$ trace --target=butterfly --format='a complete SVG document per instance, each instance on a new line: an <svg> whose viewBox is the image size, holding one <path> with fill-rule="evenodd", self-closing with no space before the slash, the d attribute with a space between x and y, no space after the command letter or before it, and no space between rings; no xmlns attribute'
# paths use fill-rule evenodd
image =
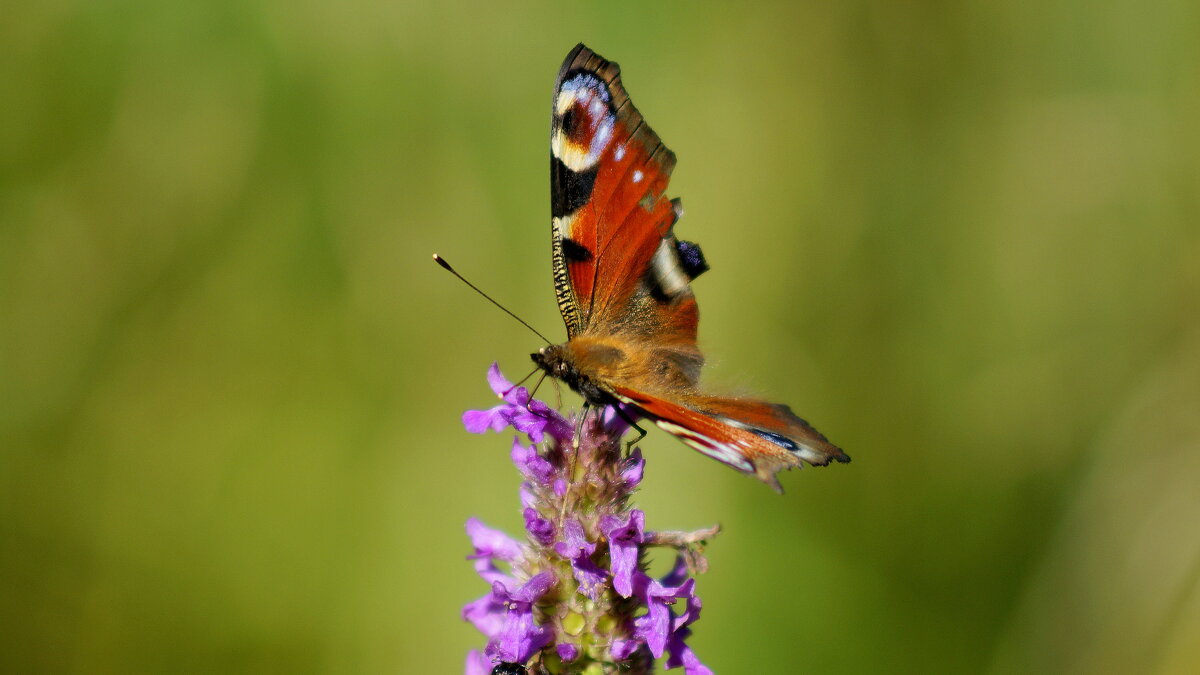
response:
<svg viewBox="0 0 1200 675"><path fill-rule="evenodd" d="M644 120L621 84L619 67L579 44L568 54L558 74L553 99L551 133L552 268L555 293L568 335L567 343L545 347L530 356L543 371L569 385L592 406L623 405L623 409L649 420L696 450L781 491L776 473L805 464L825 466L832 460L849 463L850 458L786 406L754 399L711 395L698 386L704 359L697 345L698 307L690 282L709 269L699 245L677 238L672 229L682 214L681 202L664 195L676 158Z"/></svg>

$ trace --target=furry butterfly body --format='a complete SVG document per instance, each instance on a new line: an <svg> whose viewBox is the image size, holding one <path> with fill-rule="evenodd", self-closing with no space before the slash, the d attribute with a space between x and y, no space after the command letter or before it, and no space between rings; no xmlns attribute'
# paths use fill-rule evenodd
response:
<svg viewBox="0 0 1200 675"><path fill-rule="evenodd" d="M681 203L664 195L676 158L644 121L621 84L619 68L579 44L567 56L557 78L552 110L551 143L552 260L555 293L569 335L566 343L544 348L531 357L546 373L565 382L591 405L622 405L701 452L779 489L776 473L807 463L817 466L850 458L786 406L752 399L714 396L700 389L699 379L704 360L697 346L698 308L690 283L709 268L698 245L675 238L673 227L682 214Z"/></svg>

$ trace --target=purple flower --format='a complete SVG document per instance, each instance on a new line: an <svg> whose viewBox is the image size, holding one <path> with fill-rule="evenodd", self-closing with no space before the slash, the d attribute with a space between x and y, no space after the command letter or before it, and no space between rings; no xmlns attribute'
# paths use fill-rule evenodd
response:
<svg viewBox="0 0 1200 675"><path fill-rule="evenodd" d="M488 370L488 380L492 390L505 402L486 410L469 410L462 415L462 422L470 433L482 433L488 429L498 432L510 426L525 434L535 443L541 442L547 433L560 440L570 439L573 431L566 419L540 401L532 401L526 388L512 385L499 371L498 365L494 363Z"/></svg>
<svg viewBox="0 0 1200 675"><path fill-rule="evenodd" d="M560 659L565 662L570 662L575 660L579 655L579 649L577 645L569 643L559 643L556 647L556 651Z"/></svg>
<svg viewBox="0 0 1200 675"><path fill-rule="evenodd" d="M550 642L554 632L548 627L536 625L531 606L553 586L556 580L553 572L542 572L511 593L501 582L493 582L492 600L504 606L504 613L500 629L492 638L485 651L486 655L495 660L524 664L532 655Z"/></svg>
<svg viewBox="0 0 1200 675"><path fill-rule="evenodd" d="M467 558L475 560L475 570L489 583L496 581L510 581L509 577L497 568L494 561L499 560L511 563L520 556L520 544L500 531L489 528L476 518L467 520L466 529L476 552Z"/></svg>
<svg viewBox="0 0 1200 675"><path fill-rule="evenodd" d="M462 618L471 623L488 638L492 638L499 633L503 625L505 606L503 600L497 599L494 593L490 592L477 600L467 604L462 611Z"/></svg>
<svg viewBox="0 0 1200 675"><path fill-rule="evenodd" d="M563 672L576 673L615 666L626 675L646 675L652 671L655 658L666 656L666 668L682 667L686 675L712 675L685 643L701 607L689 569L705 569L698 544L716 534L717 528L692 532L645 530L646 514L629 506L629 498L642 479L646 464L639 449L626 452L621 437L629 426L610 406L580 423L580 437L575 440L573 423L530 396L523 387L514 387L493 364L488 373L489 385L504 402L488 410L466 412L463 423L471 433L510 428L528 437L530 445L514 437L510 457L521 474L520 497L527 539L522 543L472 517L467 523L475 569L492 589L463 608L462 615L487 637L486 649L467 654L466 675L486 675L499 662L528 666L531 672L544 672L547 658L571 665ZM675 567L659 580L644 573L643 554L650 546L669 546L678 552Z"/></svg>
<svg viewBox="0 0 1200 675"><path fill-rule="evenodd" d="M639 485L643 477L645 462L642 456L640 448L635 448L629 456L621 464L621 477L630 490Z"/></svg>
<svg viewBox="0 0 1200 675"><path fill-rule="evenodd" d="M610 555L614 589L623 597L630 597L633 592L633 574L637 569L640 552L639 546L643 542L644 532L644 512L635 509L629 512L625 521L610 516L601 520L601 527L609 541Z"/></svg>
<svg viewBox="0 0 1200 675"><path fill-rule="evenodd" d="M610 653L614 659L619 661L627 659L635 653L643 645L640 641L633 639L616 638L613 642L610 648Z"/></svg>
<svg viewBox="0 0 1200 675"><path fill-rule="evenodd" d="M554 550L561 557L571 561L573 574L583 593L594 600L598 597L609 574L590 559L598 545L587 540L583 527L577 520L568 519L564 527L564 540L554 544Z"/></svg>
<svg viewBox="0 0 1200 675"><path fill-rule="evenodd" d="M535 508L525 508L523 512L526 530L530 537L532 539L543 546L550 546L554 541L555 528L552 522L539 516Z"/></svg>
<svg viewBox="0 0 1200 675"><path fill-rule="evenodd" d="M647 613L634 621L635 635L645 643L656 658L663 655L668 641L678 627L670 607L677 599L694 597L694 579L689 579L682 585L675 587L666 587L639 571L635 575L635 591L648 609Z"/></svg>
<svg viewBox="0 0 1200 675"><path fill-rule="evenodd" d="M554 469L550 462L538 454L536 445L526 447L520 443L519 438L514 438L511 456L513 462L524 476L529 480L545 485L552 482L554 474Z"/></svg>
<svg viewBox="0 0 1200 675"><path fill-rule="evenodd" d="M684 628L674 634L668 644L668 657L666 661L666 667L670 669L682 666L686 675L713 675L713 671L700 662L698 658L684 640L691 633L690 629Z"/></svg>

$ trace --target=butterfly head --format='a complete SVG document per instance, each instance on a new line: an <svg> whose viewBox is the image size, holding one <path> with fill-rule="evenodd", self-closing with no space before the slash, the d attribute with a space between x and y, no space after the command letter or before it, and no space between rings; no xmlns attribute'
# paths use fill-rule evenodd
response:
<svg viewBox="0 0 1200 675"><path fill-rule="evenodd" d="M539 349L536 353L531 354L531 360L547 374L566 383L574 389L577 389L578 385L586 382L587 378L581 375L575 365L573 355L566 345L549 345Z"/></svg>
<svg viewBox="0 0 1200 675"><path fill-rule="evenodd" d="M616 402L613 396L607 392L592 378L579 367L577 355L572 343L560 345L549 345L541 348L530 356L533 362L547 374L565 383L572 389L581 395L592 405L610 405Z"/></svg>

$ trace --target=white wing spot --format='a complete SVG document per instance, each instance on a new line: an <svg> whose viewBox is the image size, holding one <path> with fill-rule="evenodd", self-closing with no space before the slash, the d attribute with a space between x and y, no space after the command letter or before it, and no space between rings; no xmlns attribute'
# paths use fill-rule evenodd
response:
<svg viewBox="0 0 1200 675"><path fill-rule="evenodd" d="M674 244L675 239L671 236L661 240L659 246L652 259L651 267L661 289L667 296L674 297L688 288L689 279L680 262Z"/></svg>
<svg viewBox="0 0 1200 675"><path fill-rule="evenodd" d="M570 238L571 234L571 227L575 219L576 213L572 213L561 217L553 219L556 226L561 235L565 238Z"/></svg>
<svg viewBox="0 0 1200 675"><path fill-rule="evenodd" d="M689 446L704 454L743 472L750 473L754 472L753 464L747 460L737 448L729 445L720 443L708 437L676 424L663 420L656 420L656 425L662 429L677 436Z"/></svg>
<svg viewBox="0 0 1200 675"><path fill-rule="evenodd" d="M632 183L638 183L642 180L643 176L643 172L640 170L635 170L632 177Z"/></svg>

